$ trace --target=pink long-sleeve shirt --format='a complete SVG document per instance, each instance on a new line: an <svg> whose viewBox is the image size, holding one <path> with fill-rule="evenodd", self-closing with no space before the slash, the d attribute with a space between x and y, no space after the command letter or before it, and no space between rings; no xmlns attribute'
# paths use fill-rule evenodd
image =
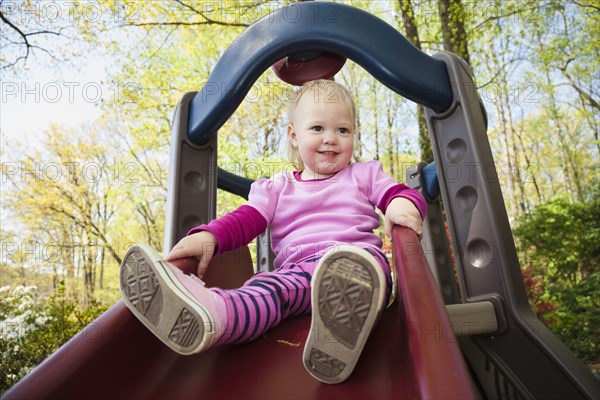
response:
<svg viewBox="0 0 600 400"><path fill-rule="evenodd" d="M271 225L271 246L276 255L275 266L296 262L312 255L320 255L337 244L353 244L359 246L374 246L381 249L382 241L373 231L379 226L379 217L375 210L377 206L384 214L391 200L397 197L405 197L413 202L423 218L426 210L425 198L417 191L397 183L383 171L381 161L372 161L351 164L331 177L316 180L302 181L298 170L275 174L272 178L258 180L252 184L247 204L207 225L202 225L191 230L188 234L206 230L214 234L217 240L217 253L221 253L247 244Z"/></svg>

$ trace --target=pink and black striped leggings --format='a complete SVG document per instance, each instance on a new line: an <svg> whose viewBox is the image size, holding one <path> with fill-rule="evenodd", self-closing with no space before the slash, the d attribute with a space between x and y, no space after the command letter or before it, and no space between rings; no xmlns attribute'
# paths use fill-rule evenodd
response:
<svg viewBox="0 0 600 400"><path fill-rule="evenodd" d="M216 288L211 289L224 299L227 307L227 320L224 334L216 344L241 343L251 341L262 336L266 331L279 324L282 320L311 313L311 295L310 284L313 273L321 257L308 258L299 262L283 266L271 272L262 272L255 275L251 278L239 289L227 290ZM391 290L391 277L389 263L382 252L373 248L366 248L379 262L386 276L387 296Z"/></svg>

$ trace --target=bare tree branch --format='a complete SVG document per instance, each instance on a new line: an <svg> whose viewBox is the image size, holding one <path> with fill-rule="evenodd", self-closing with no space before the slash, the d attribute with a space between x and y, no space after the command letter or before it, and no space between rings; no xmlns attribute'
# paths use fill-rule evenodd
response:
<svg viewBox="0 0 600 400"><path fill-rule="evenodd" d="M557 67L564 75L568 81L570 86L584 99L595 109L600 110L600 104L593 98L591 94L582 89L575 81L568 71L568 65L575 59L571 58L566 61L566 62L563 66Z"/></svg>
<svg viewBox="0 0 600 400"><path fill-rule="evenodd" d="M530 12L538 10L544 7L544 3L534 6L536 7L517 9L506 14L494 15L487 18L473 26L470 30L474 31L489 23L509 17L527 12Z"/></svg>
<svg viewBox="0 0 600 400"><path fill-rule="evenodd" d="M237 21L224 21L211 18L203 11L196 8L191 5L180 0L176 0L175 2L194 14L201 17L203 21L192 22L178 21L166 21L162 22L158 21L148 22L128 23L127 26L191 26L214 25L233 27L247 27L251 24ZM259 2L255 4L246 6L245 8L249 9L258 7L267 2Z"/></svg>
<svg viewBox="0 0 600 400"><path fill-rule="evenodd" d="M248 27L248 24L234 23L228 23L220 21L213 22L209 21L189 22L174 21L172 22L148 22L132 23L128 23L127 26L135 26L139 27L146 26L197 26L215 24L215 25L232 26Z"/></svg>
<svg viewBox="0 0 600 400"><path fill-rule="evenodd" d="M570 1L570 2L580 7L585 8L591 8L600 11L600 7L592 3L587 4L583 4L580 2L573 0Z"/></svg>
<svg viewBox="0 0 600 400"><path fill-rule="evenodd" d="M523 61L523 57L517 57L519 58L514 58L508 61L502 65L490 79L485 83L477 86L477 89L481 89L484 88L496 80L497 77L511 64L515 62Z"/></svg>
<svg viewBox="0 0 600 400"><path fill-rule="evenodd" d="M62 33L46 30L41 30L30 32L25 32L13 23L0 11L0 20L16 33L23 41L19 42L7 39L10 43L17 45L25 45L25 54L18 57L12 62L0 66L0 69L7 69L16 65L22 60L26 60L29 56L32 49L42 50L53 58L54 58L50 51L32 43L29 41L29 37L39 35L53 35L60 36Z"/></svg>

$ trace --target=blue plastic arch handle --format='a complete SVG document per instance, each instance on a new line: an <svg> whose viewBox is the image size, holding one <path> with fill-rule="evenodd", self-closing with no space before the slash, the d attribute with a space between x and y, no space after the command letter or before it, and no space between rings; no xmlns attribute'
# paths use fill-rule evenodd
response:
<svg viewBox="0 0 600 400"><path fill-rule="evenodd" d="M432 58L415 47L394 28L382 20L362 10L342 4L326 2L303 2L282 8L264 17L248 28L233 41L215 66L208 80L190 103L188 126L188 136L192 142L202 145L209 141L235 111L260 75L277 61L291 54L309 51L318 51L334 53L355 61L382 83L395 92L409 99L439 112L445 111L450 107L453 97L446 67L443 61Z"/></svg>
<svg viewBox="0 0 600 400"><path fill-rule="evenodd" d="M432 200L436 199L440 194L439 181L436 168L436 163L432 162L424 167L422 170L423 182L424 190L428 198Z"/></svg>

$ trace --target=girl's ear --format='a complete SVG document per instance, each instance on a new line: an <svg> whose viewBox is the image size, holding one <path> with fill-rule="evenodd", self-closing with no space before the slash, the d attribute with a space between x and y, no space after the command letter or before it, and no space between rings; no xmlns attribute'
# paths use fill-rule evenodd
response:
<svg viewBox="0 0 600 400"><path fill-rule="evenodd" d="M288 124L287 129L288 136L291 144L295 147L297 147L297 137L292 124Z"/></svg>

